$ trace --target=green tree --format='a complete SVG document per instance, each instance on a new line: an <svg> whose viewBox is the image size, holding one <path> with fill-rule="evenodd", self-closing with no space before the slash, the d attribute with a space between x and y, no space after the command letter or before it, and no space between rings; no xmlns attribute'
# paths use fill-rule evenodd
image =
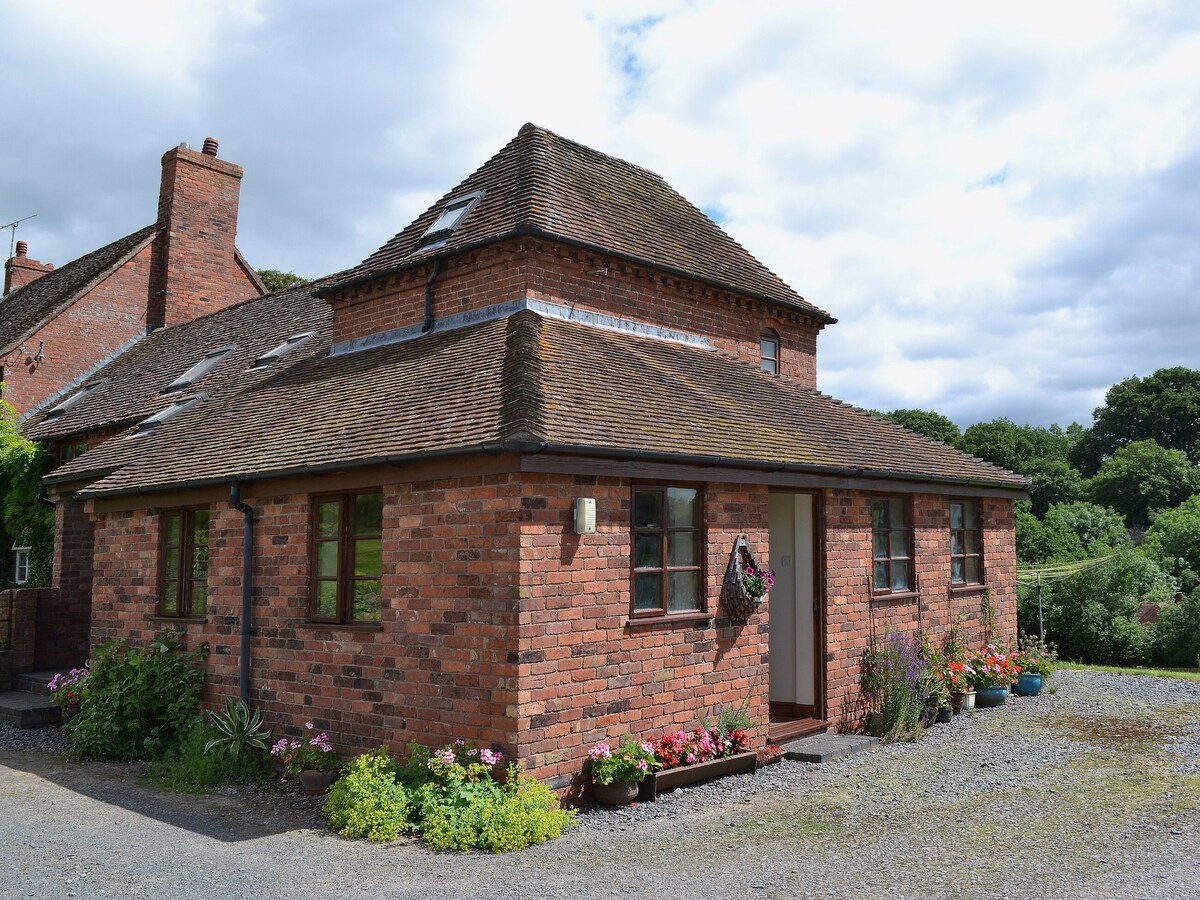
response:
<svg viewBox="0 0 1200 900"><path fill-rule="evenodd" d="M1024 474L1032 474L1029 470L1045 460L1056 459L1066 461L1074 438L1071 429L1065 431L1055 424L1047 428L1029 425L1016 425L1005 417L985 423L978 423L967 428L957 446L962 450L1001 467Z"/></svg>
<svg viewBox="0 0 1200 900"><path fill-rule="evenodd" d="M1156 628L1154 651L1155 662L1167 666L1190 667L1200 665L1200 589L1195 589L1183 601L1164 604L1161 609L1159 622Z"/></svg>
<svg viewBox="0 0 1200 900"><path fill-rule="evenodd" d="M1029 501L1017 501L1015 512L1016 549L1019 563L1023 565L1039 565L1051 562L1065 562L1086 558L1086 550L1078 535L1068 528L1052 528L1032 513Z"/></svg>
<svg viewBox="0 0 1200 900"><path fill-rule="evenodd" d="M900 409L880 415L884 418L910 430L950 446L956 446L961 437L960 430L950 419L936 412L913 409Z"/></svg>
<svg viewBox="0 0 1200 900"><path fill-rule="evenodd" d="M1175 508L1160 511L1154 518L1153 523L1146 533L1142 551L1156 560L1160 567L1176 579L1183 591L1190 592L1200 586L1200 494L1195 494Z"/></svg>
<svg viewBox="0 0 1200 900"><path fill-rule="evenodd" d="M1030 460L1025 463L1025 473L1033 479L1029 497L1034 515L1042 517L1052 505L1083 500L1088 496L1087 484L1079 471L1072 466L1066 459L1057 456Z"/></svg>
<svg viewBox="0 0 1200 900"><path fill-rule="evenodd" d="M309 280L295 274L278 270L265 269L256 271L269 292L274 292L298 285L305 284Z"/></svg>
<svg viewBox="0 0 1200 900"><path fill-rule="evenodd" d="M1200 472L1183 451L1164 448L1152 439L1130 443L1117 449L1111 459L1105 460L1090 485L1093 501L1111 507L1124 515L1129 526L1146 526L1151 520L1151 511L1173 508L1200 489Z"/></svg>
<svg viewBox="0 0 1200 900"><path fill-rule="evenodd" d="M0 399L0 529L6 550L16 538L28 539L31 550L31 569L29 582L31 586L49 585L51 576L54 522L54 508L39 501L42 477L49 467L49 455L41 446L21 436L13 407ZM0 582L9 580L11 572L0 572Z"/></svg>
<svg viewBox="0 0 1200 900"><path fill-rule="evenodd" d="M1025 565L1039 565L1052 562L1063 562L1081 560L1102 556L1129 545L1130 541L1123 517L1113 510L1082 501L1057 504L1050 506L1042 520L1033 515L1027 501L1019 501L1016 508L1017 549L1019 561Z"/></svg>
<svg viewBox="0 0 1200 900"><path fill-rule="evenodd" d="M1154 440L1163 448L1184 452L1192 463L1200 463L1200 371L1181 367L1159 369L1147 378L1131 377L1113 386L1107 393L1105 405L1095 409L1093 426L1072 450L1072 462L1087 476L1096 475L1105 460L1110 459L1122 448L1139 441Z"/></svg>

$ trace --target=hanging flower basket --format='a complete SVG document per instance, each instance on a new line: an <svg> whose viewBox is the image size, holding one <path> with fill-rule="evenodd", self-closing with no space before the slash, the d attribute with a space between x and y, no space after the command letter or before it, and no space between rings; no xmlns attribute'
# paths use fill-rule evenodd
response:
<svg viewBox="0 0 1200 900"><path fill-rule="evenodd" d="M774 573L760 568L751 554L746 536L739 534L730 555L721 591L721 604L729 620L736 623L744 623L759 609L774 581Z"/></svg>

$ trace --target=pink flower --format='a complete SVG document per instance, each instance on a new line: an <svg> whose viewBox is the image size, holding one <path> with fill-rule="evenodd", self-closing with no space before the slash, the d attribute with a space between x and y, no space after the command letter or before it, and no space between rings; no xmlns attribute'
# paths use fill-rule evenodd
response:
<svg viewBox="0 0 1200 900"><path fill-rule="evenodd" d="M306 721L305 725L308 730L314 730L315 728L314 722L310 720Z"/></svg>
<svg viewBox="0 0 1200 900"><path fill-rule="evenodd" d="M480 758L482 762L488 765L493 765L501 760L503 754L495 753L488 749L484 749L480 751Z"/></svg>

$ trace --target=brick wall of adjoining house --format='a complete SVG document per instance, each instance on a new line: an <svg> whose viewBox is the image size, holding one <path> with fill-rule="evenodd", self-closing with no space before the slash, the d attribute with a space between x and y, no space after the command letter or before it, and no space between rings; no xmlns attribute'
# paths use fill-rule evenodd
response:
<svg viewBox="0 0 1200 900"><path fill-rule="evenodd" d="M0 591L0 691L11 688L11 676L35 670L35 643L37 627L37 609L40 596L51 589L23 588Z"/></svg>
<svg viewBox="0 0 1200 900"><path fill-rule="evenodd" d="M434 285L434 314L440 318L528 296L710 338L714 348L730 352L756 365L760 362L760 337L765 327L777 332L781 345L780 373L811 387L816 387L816 341L821 325L810 318L772 304L550 242L525 240L506 242L447 260ZM345 292L333 299L335 343L420 323L424 318L425 284L431 267L424 266Z"/></svg>
<svg viewBox="0 0 1200 900"><path fill-rule="evenodd" d="M146 247L86 295L23 342L27 352L4 369L4 399L12 404L22 413L74 383L132 340L146 332L145 320L151 249ZM41 364L35 360L40 345L45 356Z"/></svg>
<svg viewBox="0 0 1200 900"><path fill-rule="evenodd" d="M871 597L872 532L871 493L847 490L824 491L826 623L827 718L844 728L856 724L862 713L858 684L860 655L874 636L882 637L888 629L910 634L922 628L939 644L952 623L960 622L974 647L982 644L984 635L981 617L983 594L979 589L951 589L949 496L923 494L913 496L911 506L918 592L896 598ZM995 630L998 639L1012 646L1016 641L1016 575L1013 500L987 498L979 500L984 533L984 564L990 605L996 609Z"/></svg>
<svg viewBox="0 0 1200 900"><path fill-rule="evenodd" d="M68 496L58 498L56 505L53 574L53 589L43 590L38 598L35 651L36 663L40 669L79 664L87 658L90 641L91 607L91 588L93 569L94 526L85 504Z"/></svg>
<svg viewBox="0 0 1200 900"><path fill-rule="evenodd" d="M384 606L381 629L359 630L308 623L310 493L252 494L245 499L256 511L252 699L280 734L285 727L294 732L309 717L328 732L341 754L349 756L385 743L398 752L412 739L436 746L461 736L511 753L515 743L518 554L514 524L523 514L519 484L511 475L470 475L385 487ZM159 511L98 512L92 638L97 643L115 637L143 643L171 624L183 624L189 643L209 641L207 705L216 705L238 692L243 517L225 501L211 503L209 606L206 620L181 623L156 617ZM313 482L315 493L337 489L330 482Z"/></svg>
<svg viewBox="0 0 1200 900"><path fill-rule="evenodd" d="M639 625L630 622L631 480L592 476L529 475L523 487L523 506L530 513L521 525L522 568L519 714L520 754L529 769L558 787L582 788L582 768L588 746L602 740L615 741L628 732L644 739L698 726L698 715L723 705L740 708L747 703L756 728L753 733L756 748L765 740L767 716L766 637L767 621L765 608L745 623L731 624L720 607L721 584L737 535L746 533L755 558L766 559L767 488L714 484L704 486L706 597L715 620ZM577 536L572 527L572 507L575 497L594 497L597 502L597 533Z"/></svg>

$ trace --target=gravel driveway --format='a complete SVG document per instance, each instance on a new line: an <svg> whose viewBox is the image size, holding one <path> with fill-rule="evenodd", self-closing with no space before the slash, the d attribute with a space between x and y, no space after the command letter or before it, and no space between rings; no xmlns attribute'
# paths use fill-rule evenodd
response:
<svg viewBox="0 0 1200 900"><path fill-rule="evenodd" d="M58 745L55 731L38 734L43 750L26 750L30 737L0 724L0 829L3 833L0 897L234 898L359 897L863 897L1200 898L1200 683L1068 672L1056 675L1057 692L934 727L919 743L879 748L862 756L821 766L789 763L668 794L655 804L582 814L580 827L549 845L503 856L434 854L412 840L381 846L342 840L324 829L316 802L270 790L187 797L143 786L129 765L73 763L48 750Z"/></svg>

